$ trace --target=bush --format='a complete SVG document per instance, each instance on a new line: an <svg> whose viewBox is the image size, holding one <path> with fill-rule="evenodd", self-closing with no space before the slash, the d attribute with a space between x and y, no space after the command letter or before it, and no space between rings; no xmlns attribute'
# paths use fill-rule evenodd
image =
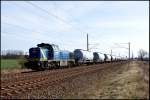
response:
<svg viewBox="0 0 150 100"><path fill-rule="evenodd" d="M23 70L25 68L25 64L27 61L27 59L25 58L20 58L18 62L18 63L21 67Z"/></svg>

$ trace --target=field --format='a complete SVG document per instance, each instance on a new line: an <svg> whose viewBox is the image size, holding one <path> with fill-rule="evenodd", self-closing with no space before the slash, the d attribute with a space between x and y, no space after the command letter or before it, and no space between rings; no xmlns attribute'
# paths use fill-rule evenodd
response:
<svg viewBox="0 0 150 100"><path fill-rule="evenodd" d="M2 70L6 69L4 70L15 69L20 69L21 67L19 64L19 59L1 59L1 70Z"/></svg>

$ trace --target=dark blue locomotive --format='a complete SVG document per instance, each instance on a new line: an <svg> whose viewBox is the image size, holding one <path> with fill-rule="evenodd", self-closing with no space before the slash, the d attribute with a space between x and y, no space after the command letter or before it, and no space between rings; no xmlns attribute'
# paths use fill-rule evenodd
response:
<svg viewBox="0 0 150 100"><path fill-rule="evenodd" d="M73 58L73 53L72 53L68 51L60 50L58 46L54 44L50 44L43 43L39 44L38 43L37 47L31 48L29 50L29 56L28 60L27 67L34 70L41 70L54 68L58 68L62 66L72 66L76 63L75 62Z"/></svg>

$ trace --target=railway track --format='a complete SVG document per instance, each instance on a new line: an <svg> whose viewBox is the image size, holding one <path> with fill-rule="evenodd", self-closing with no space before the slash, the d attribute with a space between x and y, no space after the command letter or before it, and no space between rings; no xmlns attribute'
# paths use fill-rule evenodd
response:
<svg viewBox="0 0 150 100"><path fill-rule="evenodd" d="M76 67L69 69L70 68L62 69L51 70L41 71L31 71L18 73L10 74L1 74L1 82L2 84L6 84L10 82L14 82L22 79L23 81L24 79L25 78L29 78L27 79L31 78L45 75L46 73L50 74L54 74L58 72L59 70L59 72L64 71L62 72L73 70L77 70L77 69L81 70L78 68L80 67L81 69L83 69L81 68L85 66L80 66L78 67ZM105 64L100 64L97 66L102 66L108 63L103 63ZM87 68L89 67L87 66L86 66Z"/></svg>
<svg viewBox="0 0 150 100"><path fill-rule="evenodd" d="M32 90L42 88L40 87L45 87L49 85L53 85L58 84L58 83L71 78L75 77L79 75L93 73L94 71L103 70L107 68L109 68L113 67L112 64L115 65L122 64L122 62L118 62L118 63L100 64L103 66L97 65L95 65L83 67L77 68L77 67L73 69L73 68L63 70L49 71L42 72L36 73L32 73L29 75L24 73L22 77L21 74L15 74L19 76L17 77L15 77L13 82L11 78L11 81L5 80L2 81L1 88L1 98L8 98L6 99L12 98L20 94L28 92ZM124 61L123 63L125 63Z"/></svg>
<svg viewBox="0 0 150 100"><path fill-rule="evenodd" d="M48 75L52 75L59 72L59 73L64 72L66 72L72 70L81 70L77 67L72 68L68 69L69 68L65 69L61 69L51 70L42 71L38 71L35 73L36 72L23 73L19 73L4 75L0 77L2 77L1 80L2 86L4 83L4 85L8 83L17 81L21 81L27 78L30 79L39 77L43 77L48 74ZM87 67L88 69L88 66Z"/></svg>

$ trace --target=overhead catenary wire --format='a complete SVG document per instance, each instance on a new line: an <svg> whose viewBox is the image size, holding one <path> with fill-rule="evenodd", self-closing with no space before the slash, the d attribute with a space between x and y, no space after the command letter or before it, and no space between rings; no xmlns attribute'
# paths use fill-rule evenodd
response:
<svg viewBox="0 0 150 100"><path fill-rule="evenodd" d="M37 12L33 11L29 8L30 12L34 13L35 14L39 16L37 17L40 17L45 20L46 22L48 17L41 15L43 14L38 14ZM16 5L15 6L25 10L28 11L28 7L21 6L13 2L10 2L14 4L12 5ZM28 5L28 4L27 3L27 5ZM14 16L13 15L13 17L14 17ZM44 17L45 18L43 18L43 17Z"/></svg>
<svg viewBox="0 0 150 100"><path fill-rule="evenodd" d="M17 27L27 31L31 31L35 33L42 33L43 34L44 33L49 33L47 32L40 32L36 30L28 28L15 24L8 23L6 22L1 22L4 24L10 25L16 28ZM18 18L13 16L13 18L17 19ZM9 18L8 16L4 16L4 17L8 17ZM45 35L47 36L49 34ZM12 17L11 16L11 18L12 18ZM53 34L54 34L54 33L53 32Z"/></svg>
<svg viewBox="0 0 150 100"><path fill-rule="evenodd" d="M27 3L43 11L51 16L52 16L57 19L69 25L74 28L78 31L82 33L84 32L78 28L74 27L73 25L69 23L65 20L54 14L46 10L35 4L31 2L27 1L24 1Z"/></svg>
<svg viewBox="0 0 150 100"><path fill-rule="evenodd" d="M54 17L58 20L59 20L64 23L67 24L75 29L77 30L75 31L79 31L82 32L82 30L73 26L73 25L69 23L65 20L58 16L48 11L33 3L28 1L24 1L27 3L34 7L35 7L43 11L48 14L49 14L53 17ZM43 18L43 15L42 17L39 13L38 16L39 16L47 21L48 16L47 18ZM13 3L15 5L18 7L19 7L17 4ZM55 5L56 5L56 4L55 3ZM22 8L22 7L21 6L21 8ZM43 25L42 24L42 26L43 26Z"/></svg>
<svg viewBox="0 0 150 100"><path fill-rule="evenodd" d="M13 40L15 38L27 41L35 42L32 40L27 38L27 36L25 39L25 36L19 35L18 34L16 38L16 34L15 36L14 33L2 32L1 36L2 35L5 36L14 37Z"/></svg>
<svg viewBox="0 0 150 100"><path fill-rule="evenodd" d="M63 19L58 16L57 16L54 14L40 7L35 4L28 1L25 1L31 4L33 6L40 9L50 15L63 22L73 27L74 29L75 27L71 24L67 22L67 21ZM76 29L77 29L77 28L76 27ZM81 32L82 32L82 31L81 30ZM102 40L101 41L102 43ZM105 44L106 44L106 43L105 42Z"/></svg>
<svg viewBox="0 0 150 100"><path fill-rule="evenodd" d="M3 15L2 16L2 17L7 18L12 18L13 21L14 19L18 21L20 21L20 18L15 16L12 16L12 15L8 17L9 16ZM48 30L48 27L44 24L43 24L40 26L47 28ZM21 21L27 22L29 20L21 19ZM32 25L34 24L38 24L33 22L32 21ZM1 22L4 23L8 23L6 22ZM10 24L9 22L8 24ZM27 24L29 24L28 22ZM44 19L44 18L43 17L43 19ZM6 20L7 22L7 19ZM30 21L30 23L31 23L31 22ZM21 22L21 24L22 24L22 23Z"/></svg>
<svg viewBox="0 0 150 100"><path fill-rule="evenodd" d="M102 39L99 38L99 42L95 42L98 43L100 45L104 44L110 46L111 47L113 45L110 44L108 44L113 42L107 40L107 42ZM94 37L95 36L90 35L90 37ZM109 43L107 43L108 41ZM109 49L111 49L110 47Z"/></svg>
<svg viewBox="0 0 150 100"><path fill-rule="evenodd" d="M39 9L40 9L50 15L63 22L73 27L74 27L74 26L63 19L56 15L46 10L35 4L31 2L27 1L24 1L27 3ZM78 30L80 30L79 28ZM82 32L81 30L80 32ZM77 28L76 27L76 29L77 29ZM102 40L101 41L102 43ZM106 45L106 42L105 43Z"/></svg>
<svg viewBox="0 0 150 100"><path fill-rule="evenodd" d="M27 30L31 32L37 33L41 33L42 32L37 32L37 31L30 29L17 25L8 23L3 23L5 24L13 26L16 28L16 27L21 28L25 30ZM29 37L31 36L23 35L22 33L21 37ZM35 39L42 40L46 40L44 39L37 38ZM9 34L10 33L4 32L1 33L5 33ZM18 34L17 32L16 34ZM14 33L13 32L13 34L14 34ZM20 34L19 33L19 35L20 35ZM18 35L17 36L18 38ZM43 36L44 36L44 35L43 34Z"/></svg>
<svg viewBox="0 0 150 100"><path fill-rule="evenodd" d="M23 27L12 24L6 23L5 24L11 25L17 27L15 26L22 28L26 30L28 30L28 29ZM26 37L26 35L21 35L21 37ZM40 40L44 40L42 39L37 39ZM31 29L29 29L29 30L30 30ZM5 31L5 33L6 33L6 32ZM13 34L14 34L14 33L13 32ZM65 45L66 45L66 44L65 43Z"/></svg>
<svg viewBox="0 0 150 100"><path fill-rule="evenodd" d="M29 30L36 33L42 33L43 34L43 33L46 33L46 32L40 32L36 30L33 30L34 29L27 28L16 24L11 24L12 23L2 22L2 24L7 24L7 25L10 25L14 27L17 27L22 29L30 31ZM14 18L17 19L17 17L15 17L14 16L13 17L11 16L11 18L15 19ZM4 17L10 18L8 16L3 16ZM55 34L53 33L53 34ZM27 21L27 20L26 20ZM43 25L42 25L43 26ZM47 32L48 33L48 32ZM55 32L56 33L56 32ZM47 35L48 35L48 34Z"/></svg>
<svg viewBox="0 0 150 100"><path fill-rule="evenodd" d="M28 31L28 29L18 25L19 26L15 25L16 26L23 29L27 29ZM41 33L42 32L39 32L36 30L37 31L29 29L30 30L33 32ZM60 19L62 18L58 17L57 16L57 20L59 18ZM68 24L67 21L66 24ZM45 19L44 17L43 19ZM32 6L33 6L33 5L32 4ZM42 11L43 11L43 10L42 9ZM47 10L47 12L48 12L48 11ZM50 13L50 12L49 11L49 13ZM56 17L56 16L55 15L55 17ZM16 17L16 19L17 19L17 18ZM9 25L10 25L10 24L9 23ZM12 25L12 24L11 23L11 25ZM70 23L70 25L71 25L71 24ZM14 25L13 24L13 26L14 26ZM43 25L42 24L42 26L43 26ZM42 33L42 34L43 34L44 33ZM69 43L69 45L70 45L70 44Z"/></svg>
<svg viewBox="0 0 150 100"><path fill-rule="evenodd" d="M69 23L65 20L54 14L46 10L35 4L31 2L27 1L24 1L27 3L37 8L50 15L51 16L52 16L57 19L64 23L65 23L76 29L76 30L82 32L80 33L84 32L78 28L76 28L71 24Z"/></svg>
<svg viewBox="0 0 150 100"><path fill-rule="evenodd" d="M24 1L27 3L39 9L53 17L62 22L65 23L75 29L77 30L75 31L78 31L82 33L84 32L78 28L74 27L73 25L69 23L65 20L58 16L46 10L35 4L31 2L27 1Z"/></svg>
<svg viewBox="0 0 150 100"><path fill-rule="evenodd" d="M87 44L90 45L97 45L98 44L99 46L100 43L95 43L97 44ZM102 39L101 42L103 41L103 42L104 43L108 45L111 45L105 42L103 40ZM72 16L69 12L66 14L70 14L68 15L72 17ZM55 4L57 3L53 2L54 6L55 6L57 5ZM80 20L75 19L76 22ZM89 48L92 49L93 49L93 47ZM88 27L87 24L86 26ZM56 8L57 7L55 7L55 8ZM62 10L62 9L61 8L61 10ZM93 37L93 36L92 35L92 37Z"/></svg>
<svg viewBox="0 0 150 100"><path fill-rule="evenodd" d="M35 30L23 27L23 26L12 24L4 22L1 23L6 24L12 26L16 28L20 28L27 31L34 33L42 33L44 32L39 32ZM22 37L27 38L28 37L29 39L29 36L25 35L21 34L23 35L20 34L19 35L21 35L21 39ZM63 43L65 45L71 45L73 44L66 42L68 43ZM4 29L2 33L11 34L7 32L4 32ZM40 39L40 38L37 40L47 40L45 39ZM62 44L62 43L63 42L58 42L57 40L57 43ZM19 33L10 33L13 34L17 34ZM47 36L43 35L44 36L46 37L50 35L45 35ZM18 35L16 36L18 37ZM78 45L77 43L76 45ZM54 42L53 41L53 43L54 43Z"/></svg>
<svg viewBox="0 0 150 100"><path fill-rule="evenodd" d="M72 21L73 19L74 22L78 22L76 23L80 22L79 19L75 18L72 17L75 17L71 14L69 13L72 11L67 11L63 9L60 10L68 13L66 14L69 15ZM58 4L56 2L52 2L55 7L54 8L56 13L58 8L59 9L58 7L60 7L56 5ZM81 24L80 23L80 25L81 25ZM86 25L87 27L87 24Z"/></svg>
<svg viewBox="0 0 150 100"><path fill-rule="evenodd" d="M46 33L46 32L40 32L36 30L30 29L29 28L25 28L26 27L20 26L20 25L16 25L16 24L10 24L11 23L1 22L5 24L10 25L10 26L17 27L23 29L27 31L27 30L35 33ZM48 33L48 32L47 33Z"/></svg>
<svg viewBox="0 0 150 100"><path fill-rule="evenodd" d="M34 32L38 32L36 31L35 31L32 29L26 28L19 25L9 23L5 22L2 22L2 24L5 24L16 27L26 30Z"/></svg>

